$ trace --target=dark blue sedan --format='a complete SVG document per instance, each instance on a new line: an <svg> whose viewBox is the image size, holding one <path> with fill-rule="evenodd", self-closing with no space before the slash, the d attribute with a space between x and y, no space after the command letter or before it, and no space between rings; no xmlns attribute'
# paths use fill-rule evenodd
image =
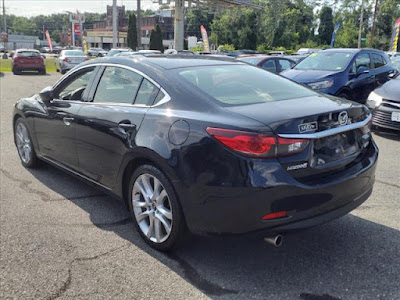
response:
<svg viewBox="0 0 400 300"><path fill-rule="evenodd" d="M176 245L188 228L193 233L210 234L236 234L259 231L269 235L317 225L342 216L357 207L369 197L373 189L378 151L370 132L371 113L365 106L349 101L322 95L277 75L242 62L195 56L158 56L152 57L136 56L104 58L87 62L73 69L60 80L40 93L20 100L15 104L13 123L15 142L22 164L26 167L36 167L39 160L52 164L109 192L125 203L141 236L154 248L166 250Z"/></svg>
<svg viewBox="0 0 400 300"><path fill-rule="evenodd" d="M282 72L281 75L300 83L305 84L316 91L348 99L364 104L368 96L374 89L389 80L389 75L398 72L391 64L387 55L382 51L371 49L328 49L312 54L295 66L293 69Z"/></svg>

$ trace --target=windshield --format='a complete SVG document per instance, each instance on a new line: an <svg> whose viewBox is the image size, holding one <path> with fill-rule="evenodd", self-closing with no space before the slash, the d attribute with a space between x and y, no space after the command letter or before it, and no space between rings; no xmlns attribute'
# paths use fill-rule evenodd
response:
<svg viewBox="0 0 400 300"><path fill-rule="evenodd" d="M214 66L186 68L178 70L178 74L183 78L219 102L224 105L243 105L270 102L297 98L306 97L316 95L316 93L291 81L262 69L247 65L214 65Z"/></svg>
<svg viewBox="0 0 400 300"><path fill-rule="evenodd" d="M237 58L238 60L254 65L258 65L256 64L260 63L263 58L249 57L245 57L247 58Z"/></svg>
<svg viewBox="0 0 400 300"><path fill-rule="evenodd" d="M18 56L23 57L34 57L42 55L38 52L34 51L20 51L22 52L18 52Z"/></svg>
<svg viewBox="0 0 400 300"><path fill-rule="evenodd" d="M118 50L114 49L115 50L110 50L108 54L108 56L114 56L114 55L119 53L123 51L122 50Z"/></svg>
<svg viewBox="0 0 400 300"><path fill-rule="evenodd" d="M85 56L84 52L82 51L77 50L73 50L71 51L65 51L65 56Z"/></svg>
<svg viewBox="0 0 400 300"><path fill-rule="evenodd" d="M302 61L297 65L296 65L295 69L302 70L317 70L336 71L340 71L346 69L346 68L353 57L352 53L345 52L321 51L323 52L313 53Z"/></svg>

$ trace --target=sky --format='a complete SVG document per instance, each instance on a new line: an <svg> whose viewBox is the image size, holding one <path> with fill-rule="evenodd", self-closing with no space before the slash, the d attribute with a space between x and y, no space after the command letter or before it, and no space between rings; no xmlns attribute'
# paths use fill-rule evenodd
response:
<svg viewBox="0 0 400 300"><path fill-rule="evenodd" d="M19 16L24 16L29 17L43 14L45 15L49 15L53 13L62 13L67 11L76 12L77 8L81 12L85 12L106 13L106 5L112 5L113 0L4 0L7 14L13 14ZM117 5L125 5L127 11L136 9L136 0L117 0ZM142 9L158 9L158 4L154 4L152 0L141 0ZM0 5L2 8L2 4L0 1Z"/></svg>

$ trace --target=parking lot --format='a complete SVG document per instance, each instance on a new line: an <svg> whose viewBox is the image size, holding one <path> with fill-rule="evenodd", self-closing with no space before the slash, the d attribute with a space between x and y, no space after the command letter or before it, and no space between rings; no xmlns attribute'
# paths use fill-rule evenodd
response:
<svg viewBox="0 0 400 300"><path fill-rule="evenodd" d="M193 237L177 251L166 254L155 251L146 245L136 232L125 208L111 197L47 164L36 170L25 170L21 165L13 142L12 121L12 106L18 98L30 95L55 82L61 75L52 73L45 76L29 75L14 76L10 73L0 73L1 117L0 215L1 237L1 262L0 299L243 299L301 299L305 300L400 299L400 136L381 132L373 136L381 151L374 192L364 204L350 214L328 224L286 236L281 248L274 248L258 238L246 236L217 238Z"/></svg>

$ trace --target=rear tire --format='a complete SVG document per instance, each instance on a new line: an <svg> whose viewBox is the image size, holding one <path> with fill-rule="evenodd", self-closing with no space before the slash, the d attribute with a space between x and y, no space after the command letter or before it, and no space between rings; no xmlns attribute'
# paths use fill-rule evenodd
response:
<svg viewBox="0 0 400 300"><path fill-rule="evenodd" d="M63 75L66 74L66 70L61 69L60 71L62 75L63 73Z"/></svg>
<svg viewBox="0 0 400 300"><path fill-rule="evenodd" d="M40 70L39 73L41 75L46 75L46 70L44 69L45 70Z"/></svg>
<svg viewBox="0 0 400 300"><path fill-rule="evenodd" d="M128 202L128 206L135 225L137 230L143 239L152 247L161 251L168 251L176 247L183 240L186 235L187 229L184 217L176 194L170 182L164 174L157 168L151 165L143 165L136 169L132 175L129 183Z"/></svg>
<svg viewBox="0 0 400 300"><path fill-rule="evenodd" d="M36 155L28 128L23 118L19 117L16 121L14 125L14 138L15 142L22 165L27 168L34 168L38 166L39 161Z"/></svg>

